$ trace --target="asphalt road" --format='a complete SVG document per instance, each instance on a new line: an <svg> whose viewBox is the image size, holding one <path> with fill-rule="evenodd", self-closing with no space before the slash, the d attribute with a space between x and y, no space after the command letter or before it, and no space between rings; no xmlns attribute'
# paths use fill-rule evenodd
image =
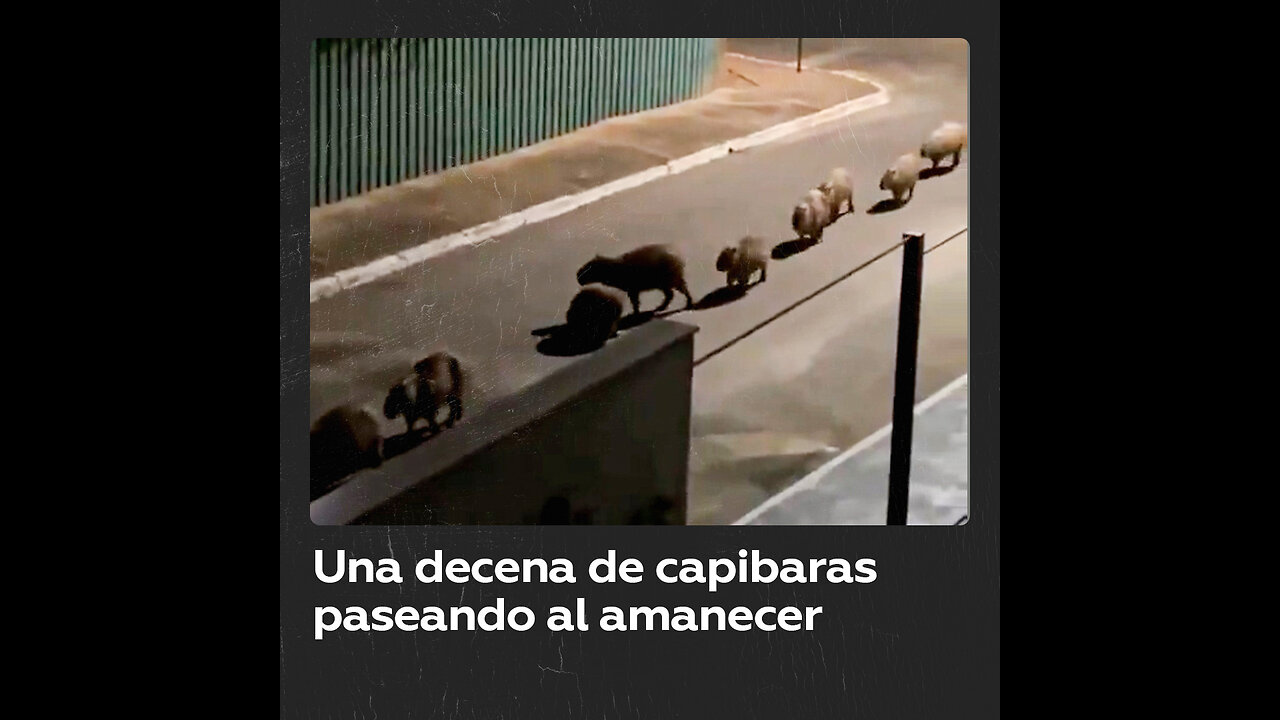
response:
<svg viewBox="0 0 1280 720"><path fill-rule="evenodd" d="M696 300L723 286L724 276L713 269L718 250L750 232L778 243L791 240L790 208L836 165L852 169L856 210L828 229L821 244L770 264L769 280L740 299L712 309L675 313L669 319L697 325L695 358L701 358L792 303L898 242L905 231L921 231L929 246L967 227L969 152L955 171L921 181L906 207L873 215L866 211L888 195L876 188L882 171L900 154L915 151L931 130L945 120L968 121L968 47L962 40L806 41L806 54L828 67L861 70L890 85L890 104L602 200L557 218L526 227L476 247L459 250L311 305L311 418L344 401L377 409L387 388L419 358L437 349L449 349L470 369L473 410L497 395L515 392L574 359L539 355L531 330L560 323L577 286L575 271L595 254L616 255L645 243L668 242L686 258L688 283ZM729 523L827 458L889 421L900 253L896 252L698 367L695 372L689 520L693 523ZM924 398L967 370L967 234L961 236L926 257L918 398ZM794 60L794 40L731 41L731 51ZM656 307L661 295L651 292L641 301L644 309Z"/></svg>

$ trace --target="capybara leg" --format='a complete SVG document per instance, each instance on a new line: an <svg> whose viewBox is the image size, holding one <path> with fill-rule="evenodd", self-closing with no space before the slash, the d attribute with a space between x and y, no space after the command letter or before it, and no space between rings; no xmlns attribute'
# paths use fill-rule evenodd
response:
<svg viewBox="0 0 1280 720"><path fill-rule="evenodd" d="M412 433L415 420L417 419L410 414L406 414L405 419L407 427L406 429L406 433Z"/></svg>
<svg viewBox="0 0 1280 720"><path fill-rule="evenodd" d="M463 407L461 399L455 396L449 399L450 411L451 420L460 420L463 416Z"/></svg>
<svg viewBox="0 0 1280 720"><path fill-rule="evenodd" d="M685 296L686 300L686 308L691 307L694 302L688 289L686 283L682 282L678 289Z"/></svg>
<svg viewBox="0 0 1280 720"><path fill-rule="evenodd" d="M633 313L639 314L639 295L636 291L629 294L630 302L633 308Z"/></svg>
<svg viewBox="0 0 1280 720"><path fill-rule="evenodd" d="M914 186L912 186L912 187L908 189L907 200L908 201L909 201L913 198L914 190Z"/></svg>
<svg viewBox="0 0 1280 720"><path fill-rule="evenodd" d="M960 151L956 151L953 156L953 167L958 165L960 161Z"/></svg>
<svg viewBox="0 0 1280 720"><path fill-rule="evenodd" d="M663 289L664 299L660 306L656 308L656 312L660 312L666 309L670 304L674 296L674 291L670 288Z"/></svg>
<svg viewBox="0 0 1280 720"><path fill-rule="evenodd" d="M933 157L935 158L931 158L932 164L932 168L936 169L938 166L941 158L937 157Z"/></svg>
<svg viewBox="0 0 1280 720"><path fill-rule="evenodd" d="M767 267L761 267L761 276L759 282L762 283L766 281L767 277Z"/></svg>

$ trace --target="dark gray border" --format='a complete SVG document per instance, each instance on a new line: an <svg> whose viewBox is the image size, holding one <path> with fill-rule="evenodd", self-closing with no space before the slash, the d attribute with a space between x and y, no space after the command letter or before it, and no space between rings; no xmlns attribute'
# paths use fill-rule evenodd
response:
<svg viewBox="0 0 1280 720"><path fill-rule="evenodd" d="M889 2L748 6L741 2L701 5L692 13L687 3L462 4L381 0L375 3L286 1L281 4L280 491L281 717L481 717L995 718L999 716L999 169L1000 130L999 3ZM308 344L306 47L317 36L467 36L659 35L788 36L800 25L812 36L964 37L971 43L971 140L983 147L982 164L971 174L970 253L971 311L971 519L964 526L887 528L319 527L310 523L306 487ZM777 557L875 557L880 578L872 585L735 585L713 594L649 581L635 586L558 586L325 586L313 578L310 556L315 548L373 557L394 556L408 566L439 548L449 557L556 556L571 558L579 568L612 548L651 567L660 557L732 557L743 547ZM538 611L583 595L591 608L612 604L824 605L823 621L814 633L547 633L414 633L344 634L318 644L309 638L314 605L484 605L498 596Z"/></svg>

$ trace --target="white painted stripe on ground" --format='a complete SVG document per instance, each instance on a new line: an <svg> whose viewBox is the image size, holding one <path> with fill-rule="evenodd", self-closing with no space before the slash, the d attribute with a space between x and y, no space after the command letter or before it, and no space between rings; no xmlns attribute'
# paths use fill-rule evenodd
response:
<svg viewBox="0 0 1280 720"><path fill-rule="evenodd" d="M736 152L777 140L783 137L886 104L890 101L888 88L882 83L856 72L811 68L817 71L839 75L870 84L877 88L875 92L790 121L767 128L747 136L727 141L666 163L572 195L563 196L461 231L427 241L414 247L332 275L313 280L310 284L310 302L333 296L344 290L360 286L457 249L481 244L525 225L548 220L617 193L712 162ZM732 56L772 65L788 65L729 52Z"/></svg>
<svg viewBox="0 0 1280 720"><path fill-rule="evenodd" d="M892 429L892 422L870 435L784 490L773 496L732 524L744 525L749 523L765 512L798 492L812 489L834 468L890 434ZM967 372L915 406L912 414L919 415L968 382Z"/></svg>

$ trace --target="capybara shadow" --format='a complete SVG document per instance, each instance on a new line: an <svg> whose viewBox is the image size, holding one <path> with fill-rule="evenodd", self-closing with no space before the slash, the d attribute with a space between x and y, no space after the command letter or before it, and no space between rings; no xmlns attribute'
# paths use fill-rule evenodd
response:
<svg viewBox="0 0 1280 720"><path fill-rule="evenodd" d="M760 282L756 282L751 285L738 285L721 287L709 293L694 304L693 309L698 310L704 310L721 306L745 297L749 288Z"/></svg>
<svg viewBox="0 0 1280 720"><path fill-rule="evenodd" d="M534 330L531 334L545 337L536 347L537 351L544 355L565 357L585 354L598 349L625 327L622 316L622 297L606 287L595 285L581 289L572 300L565 316L567 321L563 324ZM624 319L634 322L632 317Z"/></svg>
<svg viewBox="0 0 1280 720"><path fill-rule="evenodd" d="M896 200L889 197L878 202L867 210L868 214L880 214L893 211L901 208L906 205L906 201L902 200Z"/></svg>
<svg viewBox="0 0 1280 720"><path fill-rule="evenodd" d="M554 328L535 346L536 351L543 355L555 357L570 357L584 355L599 349L604 346L607 340L577 331L566 324Z"/></svg>
<svg viewBox="0 0 1280 720"><path fill-rule="evenodd" d="M938 167L930 168L926 168L920 171L920 179L923 180L948 174L955 170L955 165L944 165Z"/></svg>
<svg viewBox="0 0 1280 720"><path fill-rule="evenodd" d="M385 438L383 442L383 451L384 459L388 459L408 452L440 434L439 432L431 433L422 428Z"/></svg>
<svg viewBox="0 0 1280 720"><path fill-rule="evenodd" d="M656 311L650 310L630 314L621 318L618 322L617 327L619 331L632 329L653 319L657 316ZM671 314L679 310L671 310L664 314Z"/></svg>
<svg viewBox="0 0 1280 720"><path fill-rule="evenodd" d="M782 260L804 251L816 245L818 241L812 238L798 238L782 242L772 248L771 257L776 260Z"/></svg>

